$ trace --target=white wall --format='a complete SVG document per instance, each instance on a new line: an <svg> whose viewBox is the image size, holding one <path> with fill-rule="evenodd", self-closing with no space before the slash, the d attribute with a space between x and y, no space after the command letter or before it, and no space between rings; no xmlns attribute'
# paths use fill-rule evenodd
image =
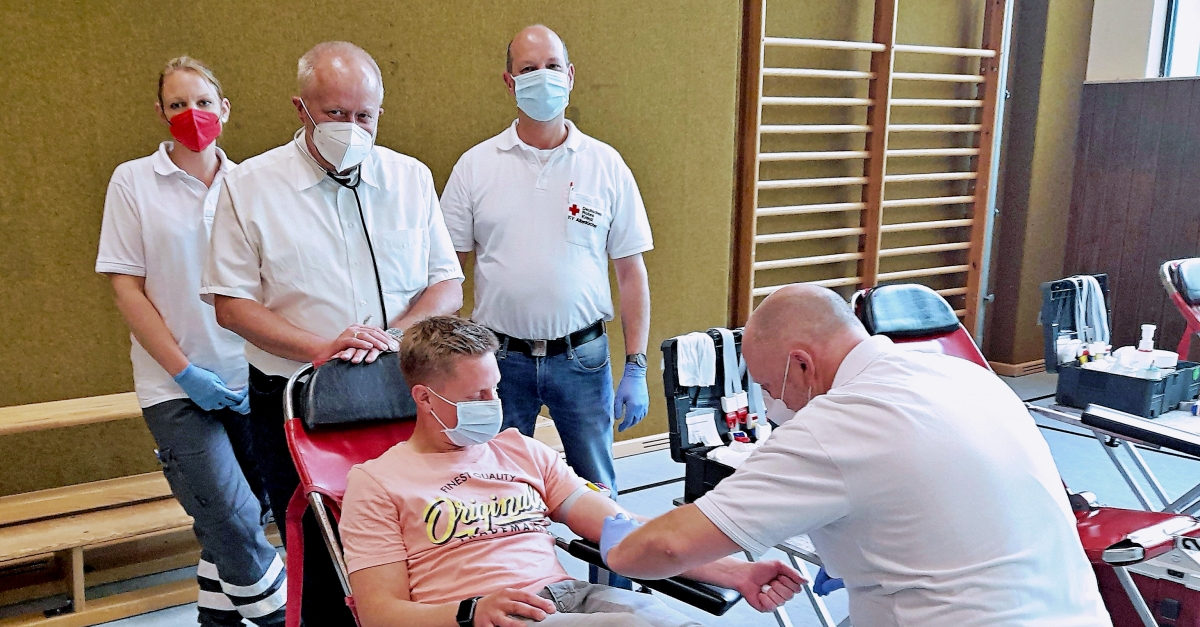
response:
<svg viewBox="0 0 1200 627"><path fill-rule="evenodd" d="M1086 81L1101 81L1135 79L1157 76L1161 55L1167 0L1095 0Z"/></svg>

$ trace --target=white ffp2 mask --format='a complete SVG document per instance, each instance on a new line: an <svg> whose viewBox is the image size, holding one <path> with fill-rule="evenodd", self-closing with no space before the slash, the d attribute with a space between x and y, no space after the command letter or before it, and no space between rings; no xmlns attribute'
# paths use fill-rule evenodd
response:
<svg viewBox="0 0 1200 627"><path fill-rule="evenodd" d="M360 164L369 154L373 146L374 136L360 126L352 122L342 122L328 121L317 124L313 119L302 99L302 107L314 125L313 143L321 157L333 165L337 173L343 172Z"/></svg>
<svg viewBox="0 0 1200 627"><path fill-rule="evenodd" d="M462 447L486 443L499 433L503 420L502 404L499 398L489 400L452 402L431 389L430 390L435 396L449 404L456 406L458 422L453 429L446 427L445 423L431 410L434 417L443 427L443 431L454 445Z"/></svg>

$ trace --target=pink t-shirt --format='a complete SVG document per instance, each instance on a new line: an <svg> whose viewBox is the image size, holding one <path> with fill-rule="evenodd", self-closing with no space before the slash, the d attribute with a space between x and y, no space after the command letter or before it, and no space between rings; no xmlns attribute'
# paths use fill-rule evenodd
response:
<svg viewBox="0 0 1200 627"><path fill-rule="evenodd" d="M510 428L487 443L445 453L416 454L406 442L397 445L378 458L351 469L339 527L350 572L401 561L407 562L410 600L423 603L440 603L494 592L507 587L537 591L548 584L570 579L558 561L553 538L549 532L549 514L585 483L549 447Z"/></svg>

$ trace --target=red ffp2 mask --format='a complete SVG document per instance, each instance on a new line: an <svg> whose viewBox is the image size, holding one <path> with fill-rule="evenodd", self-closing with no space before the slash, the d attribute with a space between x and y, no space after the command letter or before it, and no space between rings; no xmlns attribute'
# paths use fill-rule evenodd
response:
<svg viewBox="0 0 1200 627"><path fill-rule="evenodd" d="M206 148L220 135L222 129L218 114L194 108L189 108L169 120L171 135L186 148L195 152L200 152Z"/></svg>

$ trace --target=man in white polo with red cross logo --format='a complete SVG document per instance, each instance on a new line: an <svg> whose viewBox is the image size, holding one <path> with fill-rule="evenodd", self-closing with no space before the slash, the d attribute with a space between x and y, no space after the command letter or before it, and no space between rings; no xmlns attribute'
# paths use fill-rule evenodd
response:
<svg viewBox="0 0 1200 627"><path fill-rule="evenodd" d="M519 117L507 130L467 151L455 166L440 200L447 227L462 264L475 253L473 319L494 331L499 339L500 396L504 407L504 428L515 427L530 437L542 405L548 408L562 439L569 465L585 479L617 489L612 456L612 425L615 416L622 431L646 417L649 401L645 377L650 308L648 278L641 254L654 247L646 212L631 171L613 148L582 133L564 114L575 75L563 42L552 30L540 25L524 29L511 41L504 81L515 98ZM625 344L624 373L614 395L605 322L614 317L608 270L611 258L616 271Z"/></svg>

